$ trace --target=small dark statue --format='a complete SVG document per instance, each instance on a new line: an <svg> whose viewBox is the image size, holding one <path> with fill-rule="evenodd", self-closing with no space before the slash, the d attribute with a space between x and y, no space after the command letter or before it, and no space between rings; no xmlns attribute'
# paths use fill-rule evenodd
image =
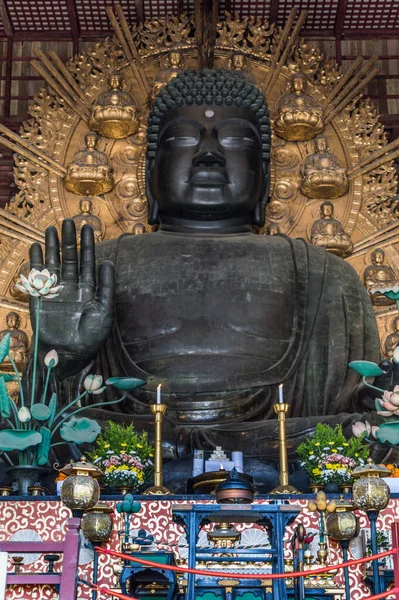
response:
<svg viewBox="0 0 399 600"><path fill-rule="evenodd" d="M58 379L75 378L86 368L105 377L126 375L147 380L148 385L131 393L124 405L114 408L139 426L150 428L149 404L154 403L157 384L162 383L163 399L168 405L164 436L169 444L170 456L190 451L190 447L209 447L217 440L226 449L242 449L248 454L262 455L277 442L273 405L277 397L277 384L284 382L285 401L291 404L288 423L289 440L300 439L319 419L344 422L357 407L353 396L359 377L346 366L354 359L379 360L379 342L373 311L363 286L351 265L321 249L283 235L265 236L252 233L252 224L262 226L269 193L271 136L268 109L262 93L238 71L200 70L182 72L159 92L148 120L147 191L150 224L159 224L159 231L150 235L126 235L94 246L93 231L87 224L82 229L80 262L78 257L73 220L64 220L62 236L62 262L55 227L46 231L45 267L60 275L65 290L54 300L43 300L40 346L43 352L54 347L60 355ZM32 267L43 268L42 248L34 243L31 253ZM104 417L118 419L117 414L103 412Z"/></svg>

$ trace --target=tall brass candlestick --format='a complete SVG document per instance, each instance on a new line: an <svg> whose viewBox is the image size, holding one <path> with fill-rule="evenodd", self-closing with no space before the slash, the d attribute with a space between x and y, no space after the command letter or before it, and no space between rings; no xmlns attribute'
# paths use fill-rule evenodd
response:
<svg viewBox="0 0 399 600"><path fill-rule="evenodd" d="M280 470L280 485L274 489L273 489L271 493L276 494L297 494L299 493L297 489L289 484L288 465L288 458L286 436L286 425L285 416L289 408L289 404L280 402L273 405L274 410L278 416L279 440Z"/></svg>
<svg viewBox="0 0 399 600"><path fill-rule="evenodd" d="M157 495L166 495L171 494L170 490L162 485L163 481L162 464L162 420L167 408L166 404L157 403L150 406L152 412L155 416L155 433L154 456L154 485L145 490L144 494Z"/></svg>

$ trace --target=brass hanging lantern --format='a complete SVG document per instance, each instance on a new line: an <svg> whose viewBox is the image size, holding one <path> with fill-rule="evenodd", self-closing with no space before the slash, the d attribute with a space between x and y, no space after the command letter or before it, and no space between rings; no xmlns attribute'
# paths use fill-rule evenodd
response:
<svg viewBox="0 0 399 600"><path fill-rule="evenodd" d="M370 511L374 510L379 511L385 509L388 503L390 496L390 492L389 487L383 478L388 476L390 472L386 467L375 465L370 457L366 465L357 467L352 473L352 478L357 479L353 486L353 500L355 508L366 511Z"/></svg>
<svg viewBox="0 0 399 600"><path fill-rule="evenodd" d="M113 524L112 516L113 510L106 502L97 502L97 504L84 515L81 525L85 537L92 543L103 543L109 540L112 532Z"/></svg>
<svg viewBox="0 0 399 600"><path fill-rule="evenodd" d="M336 511L328 515L326 522L328 532L331 537L337 541L350 540L359 534L359 520L353 512L355 508L353 504L350 500L346 500L341 496L340 500L336 501Z"/></svg>
<svg viewBox="0 0 399 600"><path fill-rule="evenodd" d="M80 460L76 462L72 461L59 471L67 476L63 483L61 490L61 500L67 507L74 511L85 511L94 507L98 501L100 496L100 488L98 483L95 478L102 476L103 472L98 468L89 462L83 455Z"/></svg>

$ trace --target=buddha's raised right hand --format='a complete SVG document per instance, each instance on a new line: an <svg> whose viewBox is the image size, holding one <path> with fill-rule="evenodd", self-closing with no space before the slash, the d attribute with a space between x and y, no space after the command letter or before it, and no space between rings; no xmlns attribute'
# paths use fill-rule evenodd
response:
<svg viewBox="0 0 399 600"><path fill-rule="evenodd" d="M65 219L62 226L62 261L60 257L60 246L56 227L51 227L46 230L45 250L45 266L51 274L57 274L57 279L64 287L57 297L50 299L43 297L40 310L39 345L41 350L46 352L54 348L58 352L60 361L57 369L60 379L77 373L85 367L101 348L110 333L113 321L115 290L115 270L112 261L103 261L100 265L96 279L94 234L92 227L86 224L82 227L80 261L78 259L75 224L72 219ZM30 252L31 268L43 269L43 255L40 243L33 243ZM32 296L30 308L32 326L35 327L37 299Z"/></svg>

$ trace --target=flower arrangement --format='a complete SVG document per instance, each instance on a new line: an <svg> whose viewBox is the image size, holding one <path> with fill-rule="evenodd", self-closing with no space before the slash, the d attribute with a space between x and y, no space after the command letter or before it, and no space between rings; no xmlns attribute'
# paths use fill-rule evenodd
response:
<svg viewBox="0 0 399 600"><path fill-rule="evenodd" d="M139 434L135 431L133 424L127 425L120 425L111 421L107 421L107 429L97 438L95 450L88 454L90 458L105 474L103 480L107 487L113 488L122 487L130 488L133 492L138 490L144 483L150 482L153 468L153 448L148 442L148 437L146 432Z"/></svg>
<svg viewBox="0 0 399 600"><path fill-rule="evenodd" d="M307 471L312 484L345 484L351 482L351 475L354 468L365 463L369 455L369 448L362 438L352 437L347 440L343 433L341 424L333 427L320 423L316 427L315 434L308 438L298 446L297 452L301 460L301 464Z"/></svg>
<svg viewBox="0 0 399 600"><path fill-rule="evenodd" d="M20 465L44 466L48 463L50 450L54 446L71 442L78 444L94 442L101 430L96 420L75 416L87 408L83 406L76 408L85 396L101 394L105 389L101 375L88 375L83 382L84 392L66 406L60 408L57 393L48 394L51 372L58 365L59 357L55 349L49 351L44 358L44 364L46 371L43 389L38 398L36 385L41 302L57 297L62 291L64 285L57 285L57 275L51 275L47 269L39 271L33 268L27 278L21 275L21 282L18 287L33 298L36 303L36 315L34 329L33 367L30 384L30 399L26 398L16 365L10 353L10 334L6 335L0 343L0 365L8 357L13 367L14 375L0 373L0 415L9 427L0 431L0 452L6 459L10 466L15 466L9 453L15 450L19 452L15 455ZM121 390L134 389L146 383L142 380L131 378L111 378L105 383ZM6 383L13 380L18 382L19 390L19 399L18 404L9 396ZM92 404L91 408L102 405L108 405L120 402L125 398L125 394L117 400ZM55 441L56 433L63 441Z"/></svg>

